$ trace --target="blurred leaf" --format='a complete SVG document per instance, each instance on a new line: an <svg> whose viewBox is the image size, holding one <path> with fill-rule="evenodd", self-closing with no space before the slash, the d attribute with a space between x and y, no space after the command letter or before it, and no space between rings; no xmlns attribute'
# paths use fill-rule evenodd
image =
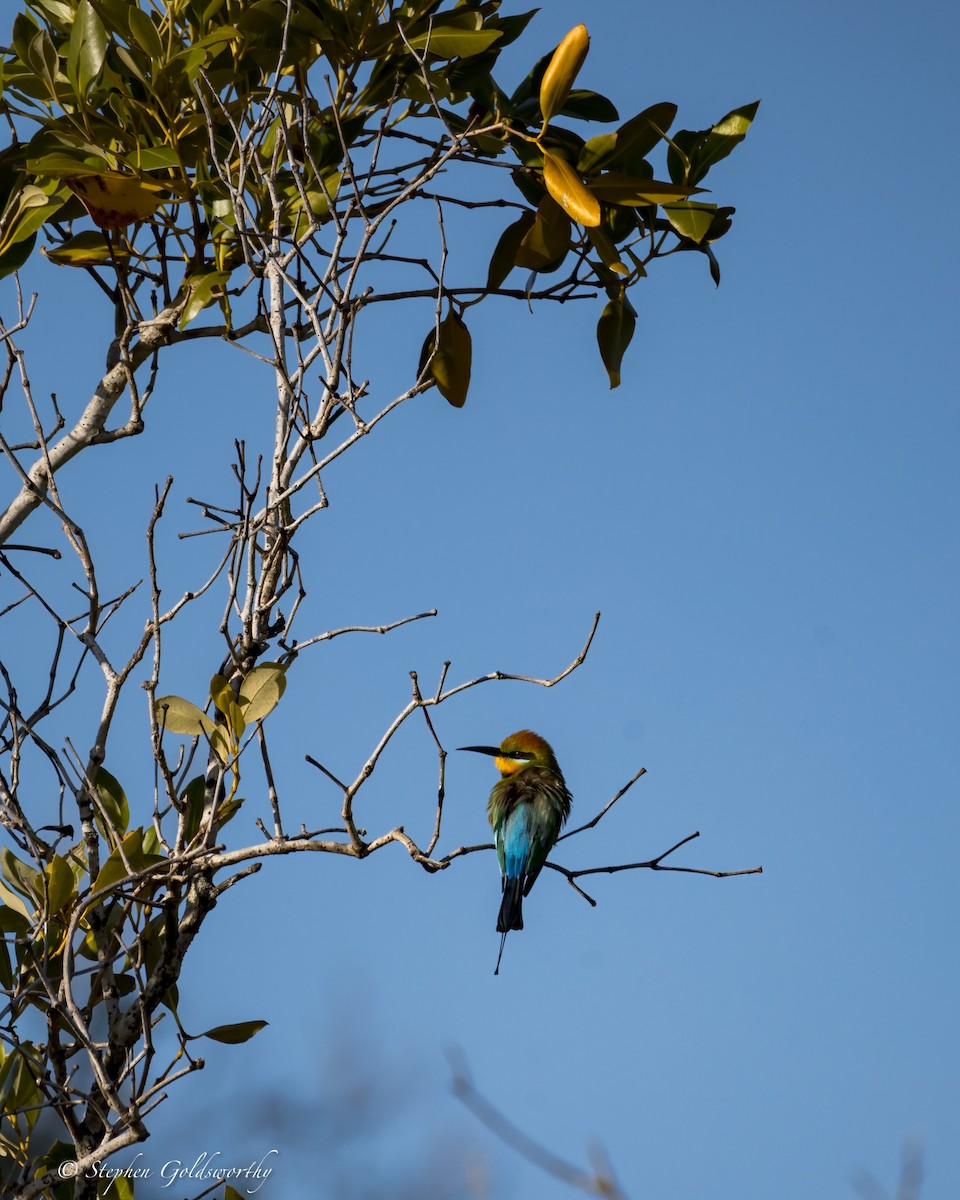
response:
<svg viewBox="0 0 960 1200"><path fill-rule="evenodd" d="M218 1026L196 1036L196 1038L203 1037L225 1044L239 1044L249 1040L269 1023L264 1020L254 1020L250 1021Z"/></svg>
<svg viewBox="0 0 960 1200"><path fill-rule="evenodd" d="M254 668L242 682L239 695L239 705L244 718L249 723L263 719L275 708L283 694L286 686L285 668L276 663L264 663Z"/></svg>
<svg viewBox="0 0 960 1200"><path fill-rule="evenodd" d="M539 100L544 130L552 118L564 105L589 49L589 37L585 25L581 24L573 28L564 38L555 50L543 75L540 85Z"/></svg>
<svg viewBox="0 0 960 1200"><path fill-rule="evenodd" d="M682 201L662 205L664 214L672 227L682 236L698 244L702 242L711 228L717 209L717 205L694 202Z"/></svg>
<svg viewBox="0 0 960 1200"><path fill-rule="evenodd" d="M629 345L635 330L636 318L623 297L616 297L608 302L604 308L597 326L597 338L602 360L607 371L611 390L620 385L620 370L623 354Z"/></svg>
<svg viewBox="0 0 960 1200"><path fill-rule="evenodd" d="M195 705L179 696L164 696L157 699L155 703L156 718L161 728L169 732L198 737L201 733L212 734L215 728L215 723Z"/></svg>
<svg viewBox="0 0 960 1200"><path fill-rule="evenodd" d="M21 899L0 883L0 934L12 934L16 936L22 936L31 929L27 911Z"/></svg>
<svg viewBox="0 0 960 1200"><path fill-rule="evenodd" d="M519 218L506 228L498 241L489 265L486 286L489 291L500 287L516 264L516 254L524 237L535 221L537 214L525 210Z"/></svg>
<svg viewBox="0 0 960 1200"><path fill-rule="evenodd" d="M601 212L597 196L587 189L572 166L562 158L546 152L544 152L544 181L550 194L572 219L585 226L595 227L600 224Z"/></svg>
<svg viewBox="0 0 960 1200"><path fill-rule="evenodd" d="M75 893L75 879L71 869L64 858L55 854L47 868L47 887L48 911L50 915L56 914L65 906Z"/></svg>
<svg viewBox="0 0 960 1200"><path fill-rule="evenodd" d="M454 407L461 408L466 402L472 366L472 340L466 325L452 309L440 323L438 337L433 333L428 335L423 345L420 362L421 372L431 354L435 350L429 370L442 396Z"/></svg>

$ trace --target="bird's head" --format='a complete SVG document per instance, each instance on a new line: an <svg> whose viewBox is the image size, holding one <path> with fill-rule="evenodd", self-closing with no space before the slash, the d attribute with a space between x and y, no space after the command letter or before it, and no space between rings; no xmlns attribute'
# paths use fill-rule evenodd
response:
<svg viewBox="0 0 960 1200"><path fill-rule="evenodd" d="M507 777L515 775L532 765L547 768L559 774L559 768L552 749L545 739L530 730L521 730L506 737L499 747L485 746L469 746L458 749L482 753L494 757L496 766L502 776Z"/></svg>

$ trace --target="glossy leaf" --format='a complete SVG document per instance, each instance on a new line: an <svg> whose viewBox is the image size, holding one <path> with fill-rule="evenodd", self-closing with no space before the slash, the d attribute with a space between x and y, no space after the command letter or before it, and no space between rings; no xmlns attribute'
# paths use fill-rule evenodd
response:
<svg viewBox="0 0 960 1200"><path fill-rule="evenodd" d="M558 115L590 121L610 122L618 120L619 114L614 104L606 97L594 91L582 89L573 89L559 111Z"/></svg>
<svg viewBox="0 0 960 1200"><path fill-rule="evenodd" d="M676 117L677 106L669 102L662 102L651 106L624 123L616 133L616 148L609 161L609 165L629 172L655 148Z"/></svg>
<svg viewBox="0 0 960 1200"><path fill-rule="evenodd" d="M594 227L599 225L601 217L600 205L596 195L583 184L573 167L563 159L555 155L545 152L544 157L544 179L548 192L570 217L581 225Z"/></svg>
<svg viewBox="0 0 960 1200"><path fill-rule="evenodd" d="M254 668L242 682L238 700L240 709L247 724L263 719L275 708L283 694L286 686L285 667L275 663L264 663Z"/></svg>
<svg viewBox="0 0 960 1200"><path fill-rule="evenodd" d="M157 28L150 16L139 7L137 2L129 5L128 20L129 29L133 38L149 57L159 64L165 58L164 45Z"/></svg>
<svg viewBox="0 0 960 1200"><path fill-rule="evenodd" d="M698 244L704 240L712 225L717 209L717 205L694 202L682 201L663 205L663 212L672 227L682 236Z"/></svg>
<svg viewBox="0 0 960 1200"><path fill-rule="evenodd" d="M428 52L442 58L467 58L479 54L488 49L501 37L500 31L495 29L481 29L477 30L463 29L447 25L437 25L429 32L410 39L410 45L415 50Z"/></svg>
<svg viewBox="0 0 960 1200"><path fill-rule="evenodd" d="M597 172L603 166L607 164L617 147L617 135L613 133L604 133L590 139L584 144L577 162L577 170L581 175L588 176Z"/></svg>
<svg viewBox="0 0 960 1200"><path fill-rule="evenodd" d="M712 127L696 153L695 165L698 180L704 176L712 165L729 155L732 151L744 138L759 109L760 100L733 110Z"/></svg>
<svg viewBox="0 0 960 1200"><path fill-rule="evenodd" d="M589 49L589 36L585 25L581 24L573 28L564 38L554 52L541 80L539 98L544 130L552 117L563 107Z"/></svg>
<svg viewBox="0 0 960 1200"><path fill-rule="evenodd" d="M607 371L611 390L620 385L620 371L623 355L631 341L635 330L636 319L627 301L619 296L607 302L597 325L597 339L602 360Z"/></svg>
<svg viewBox="0 0 960 1200"><path fill-rule="evenodd" d="M91 84L100 73L106 56L107 36L103 23L89 0L79 0L73 21L68 49L67 74L76 95L81 99L85 96Z"/></svg>
<svg viewBox="0 0 960 1200"><path fill-rule="evenodd" d="M195 1036L204 1037L225 1044L239 1044L250 1040L269 1023L263 1019L243 1022L218 1026Z"/></svg>
<svg viewBox="0 0 960 1200"><path fill-rule="evenodd" d="M608 202L633 207L674 201L705 190L698 187L654 180L647 180L616 172L608 172L591 181L591 189L597 197Z"/></svg>

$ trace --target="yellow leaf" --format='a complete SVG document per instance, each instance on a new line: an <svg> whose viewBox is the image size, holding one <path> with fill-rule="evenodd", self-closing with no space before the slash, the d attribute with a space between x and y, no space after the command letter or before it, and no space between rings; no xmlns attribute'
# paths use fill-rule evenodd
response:
<svg viewBox="0 0 960 1200"><path fill-rule="evenodd" d="M540 88L540 105L543 118L543 131L547 128L549 121L563 106L589 49L589 36L585 25L579 24L567 34L556 49L543 76Z"/></svg>
<svg viewBox="0 0 960 1200"><path fill-rule="evenodd" d="M156 183L145 182L134 176L112 172L107 174L76 176L66 180L67 185L81 200L95 224L104 229L119 229L150 216L169 199L169 188Z"/></svg>
<svg viewBox="0 0 960 1200"><path fill-rule="evenodd" d="M544 151L544 182L549 193L571 218L584 226L595 227L600 224L601 214L599 201L583 183L572 166L563 159Z"/></svg>

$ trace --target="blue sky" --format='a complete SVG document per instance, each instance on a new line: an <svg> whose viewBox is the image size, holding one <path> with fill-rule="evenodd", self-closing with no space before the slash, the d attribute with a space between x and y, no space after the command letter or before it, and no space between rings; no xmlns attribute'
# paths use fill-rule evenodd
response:
<svg viewBox="0 0 960 1200"><path fill-rule="evenodd" d="M603 1143L627 1194L676 1200L853 1197L851 1175L869 1169L892 1191L904 1138L918 1137L927 1163L923 1200L948 1200L960 1193L960 989L956 951L958 808L958 391L955 371L957 246L948 212L956 186L957 11L947 4L691 3L674 12L563 2L547 5L499 73L506 81L582 19L593 41L581 78L631 113L662 99L679 103L678 127L699 128L758 96L764 103L746 142L708 178L719 202L737 205L735 229L717 248L724 279L716 291L698 255L657 263L635 301L640 316L619 392L609 392L593 338L596 311L488 305L471 314L475 368L468 406L456 412L434 394L401 411L325 477L332 507L318 520L307 552L314 599L300 636L349 623L379 623L436 606L440 615L382 638L344 637L301 656L277 717L288 807L309 824L333 824L339 798L302 760L310 752L338 774L355 772L408 694L411 668L429 687L448 658L453 680L497 670L554 675L579 651L597 609L604 615L587 664L555 690L485 684L434 714L445 746L492 742L525 725L551 740L574 796L574 822L589 818L642 765L648 773L598 828L555 853L567 867L645 860L697 829L675 864L727 870L763 865L764 875L722 880L641 871L591 879L592 910L554 873L544 872L494 979L499 884L493 855L474 855L429 878L395 848L361 864L312 855L276 863L225 896L187 962L180 1015L190 1029L261 1016L271 1024L245 1048L210 1046L207 1070L174 1090L142 1152L152 1166L217 1150L230 1162L280 1150L266 1197L357 1196L424 1175L438 1190L447 1173L494 1197L569 1196L494 1140L450 1097L446 1048L459 1047L483 1093L532 1138L582 1164L590 1144ZM239 356L205 346L170 359L153 402L151 437L108 449L110 477L70 476L73 502L110 521L114 587L129 579L156 481L179 454L170 530L196 526L182 498L225 495L232 438L269 420L271 381ZM67 272L40 263L27 279L44 294L31 348L41 354L43 321L55 323L63 354L34 361L33 387L79 405L99 365L95 305ZM372 778L360 820L370 831L402 823L422 837L432 824L436 769L428 738L412 723ZM484 803L495 776L489 760L450 755L443 849L487 839ZM220 661L213 632L170 640L164 688L195 696ZM410 374L430 315L410 310L370 352L374 386ZM149 794L149 773L135 750L144 715L132 707L118 728L111 769ZM485 238L450 235L453 274L475 272L497 239L494 225ZM349 1138L334 1118L351 1109L346 1081L383 1093ZM165 548L173 593L198 565L203 550L188 542L183 566L173 536ZM303 1106L303 1120L287 1121L279 1093Z"/></svg>

